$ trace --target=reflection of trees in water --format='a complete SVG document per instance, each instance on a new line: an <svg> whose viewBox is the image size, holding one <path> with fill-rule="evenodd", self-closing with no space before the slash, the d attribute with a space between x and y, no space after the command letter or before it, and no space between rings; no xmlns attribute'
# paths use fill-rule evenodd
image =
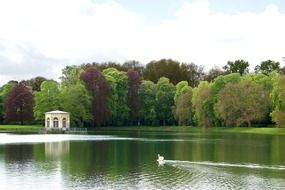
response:
<svg viewBox="0 0 285 190"><path fill-rule="evenodd" d="M68 141L63 141L61 142L51 142L45 143L45 156L48 157L59 158L64 155L68 155L70 150L70 142Z"/></svg>
<svg viewBox="0 0 285 190"><path fill-rule="evenodd" d="M158 153L166 153L171 156L173 144L168 142L156 142L121 140L112 140L110 141L99 141L71 142L70 147L70 156L68 162L70 162L62 167L68 167L63 169L64 172L69 172L72 177L76 176L85 179L90 179L90 175L96 178L96 176L104 176L110 179L116 179L117 177L128 176L139 177L140 174L148 173L154 173L157 168L156 161ZM161 135L152 135L151 138L161 138Z"/></svg>
<svg viewBox="0 0 285 190"><path fill-rule="evenodd" d="M34 154L33 153L33 146L35 146L30 144L20 145L15 145L7 144L9 145L5 145L5 160L9 162L18 161L19 161L23 162L28 161L32 159Z"/></svg>
<svg viewBox="0 0 285 190"><path fill-rule="evenodd" d="M73 141L59 142L31 145L8 145L11 147L8 153L5 147L5 155L6 159L35 159L35 164L41 169L52 172L55 168L59 168L62 176L67 181L75 181L73 180L87 181L91 179L98 182L107 181L117 181L124 178L133 179L139 179L145 176L155 176L159 173L159 180L170 178L168 170L172 170L169 165L158 167L156 162L157 154L161 154L168 160L203 161L234 163L253 163L265 165L285 165L285 153L283 150L285 146L285 137L281 136L238 134L218 134L204 133L206 134L164 133L159 133L150 133L138 135L132 134L131 136L140 138L153 139L152 141L119 140L97 141ZM235 169L229 168L225 171L249 173L248 169ZM274 175L267 172L263 172L263 175ZM277 174L275 176L280 178L281 173ZM224 171L223 167L219 168Z"/></svg>
<svg viewBox="0 0 285 190"><path fill-rule="evenodd" d="M5 160L5 168L8 173L18 174L21 173L26 170L30 167L30 164L33 159L34 155L33 150L33 145L29 144L21 145L13 145L9 144L11 145L6 145L4 146Z"/></svg>

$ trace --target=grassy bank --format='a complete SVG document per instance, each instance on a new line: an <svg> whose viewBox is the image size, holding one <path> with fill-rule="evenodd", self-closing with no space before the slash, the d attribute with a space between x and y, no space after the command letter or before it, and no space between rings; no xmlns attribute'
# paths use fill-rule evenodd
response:
<svg viewBox="0 0 285 190"><path fill-rule="evenodd" d="M277 135L285 135L285 128L258 128L236 127L231 128L217 127L210 128L188 127L177 126L169 127L149 127L145 126L143 127L100 127L96 128L88 129L89 132L95 132L104 131L102 132L114 131L118 132L123 131L127 132L127 131L156 132L165 132L188 133L208 133L206 132L213 133L237 133L254 134ZM40 125L0 125L0 133L38 133L39 129L41 129L44 127Z"/></svg>
<svg viewBox="0 0 285 190"><path fill-rule="evenodd" d="M0 125L0 133L38 133L39 129L43 128L43 126L39 125Z"/></svg>
<svg viewBox="0 0 285 190"><path fill-rule="evenodd" d="M178 126L180 127L174 126L176 127L104 127L96 128L92 131L96 132L97 131L134 131L151 132L155 132L166 131L170 132L187 133L208 133L206 132L213 133L236 133L255 134L276 135L285 135L285 128L261 128L235 127L231 128L219 127L208 128L190 127L186 127Z"/></svg>

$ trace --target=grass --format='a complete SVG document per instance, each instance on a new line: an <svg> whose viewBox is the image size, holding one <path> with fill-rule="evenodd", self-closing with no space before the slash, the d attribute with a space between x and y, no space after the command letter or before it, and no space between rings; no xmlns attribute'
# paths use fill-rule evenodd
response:
<svg viewBox="0 0 285 190"><path fill-rule="evenodd" d="M224 132L237 133L241 133L256 134L260 134L277 135L285 135L285 128L253 128L240 127L236 127L234 128L222 128L223 133ZM219 128L216 128L217 131L219 131ZM213 130L215 130L214 128Z"/></svg>
<svg viewBox="0 0 285 190"><path fill-rule="evenodd" d="M0 132L3 133L38 133L39 129L43 128L43 126L39 125L0 125Z"/></svg>
<svg viewBox="0 0 285 190"><path fill-rule="evenodd" d="M118 132L123 131L130 131L153 132L165 132L188 133L236 133L253 134L276 135L285 135L285 128L273 128L269 127L257 128L250 127L252 128L244 127L236 127L228 128L222 127L204 128L184 126L158 127L150 127L146 126L142 127L134 126L136 127L105 127L93 128L87 131L93 132L100 131L114 131ZM1 132L10 133L38 133L39 129L43 129L43 125L0 125L0 134Z"/></svg>
<svg viewBox="0 0 285 190"><path fill-rule="evenodd" d="M275 135L285 135L285 128L275 128L269 127L257 128L249 127L251 128L245 127L235 127L229 128L221 127L205 128L182 126L176 127L178 126L168 127L139 127L135 126L137 127L105 127L95 128L94 131L112 131L110 130L119 131L135 131L156 132L165 131L169 132L190 133L208 133L206 132L212 133L210 132L217 133L237 133L254 134Z"/></svg>

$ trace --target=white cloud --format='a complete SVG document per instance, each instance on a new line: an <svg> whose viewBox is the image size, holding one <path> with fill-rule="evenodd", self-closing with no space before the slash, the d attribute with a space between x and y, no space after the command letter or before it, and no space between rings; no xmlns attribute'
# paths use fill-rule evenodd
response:
<svg viewBox="0 0 285 190"><path fill-rule="evenodd" d="M0 85L11 79L23 79L39 75L57 79L61 68L68 64L80 64L84 62L101 61L122 61L133 59L146 63L151 60L163 58L171 58L187 62L194 62L209 68L214 65L223 66L228 60L243 59L247 60L251 63L252 67L266 59L273 59L281 62L284 55L285 14L281 13L275 5L271 4L266 7L263 12L259 13L242 12L234 14L228 14L211 10L211 5L206 1L199 1L192 3L184 3L176 12L173 19L166 19L155 25L150 25L146 22L148 18L126 9L117 2L97 3L90 0L51 0L47 1L29 0L0 0Z"/></svg>

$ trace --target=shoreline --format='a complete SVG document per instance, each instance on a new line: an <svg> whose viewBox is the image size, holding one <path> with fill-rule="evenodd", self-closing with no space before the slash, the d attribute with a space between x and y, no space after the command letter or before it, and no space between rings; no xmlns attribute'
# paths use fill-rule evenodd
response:
<svg viewBox="0 0 285 190"><path fill-rule="evenodd" d="M102 127L88 128L86 134L90 134L98 132L136 132L166 132L183 133L187 134L188 133L219 133L252 134L275 135L285 135L285 128L260 127L259 128L249 127L251 128L245 127L231 127L233 128L225 127L201 128L202 127L179 126L161 126L156 127L142 126L138 127L137 125L132 127ZM38 134L44 127L40 125L0 125L0 133L8 133L31 134ZM82 132L78 131L79 132L70 130L64 134L82 134Z"/></svg>

